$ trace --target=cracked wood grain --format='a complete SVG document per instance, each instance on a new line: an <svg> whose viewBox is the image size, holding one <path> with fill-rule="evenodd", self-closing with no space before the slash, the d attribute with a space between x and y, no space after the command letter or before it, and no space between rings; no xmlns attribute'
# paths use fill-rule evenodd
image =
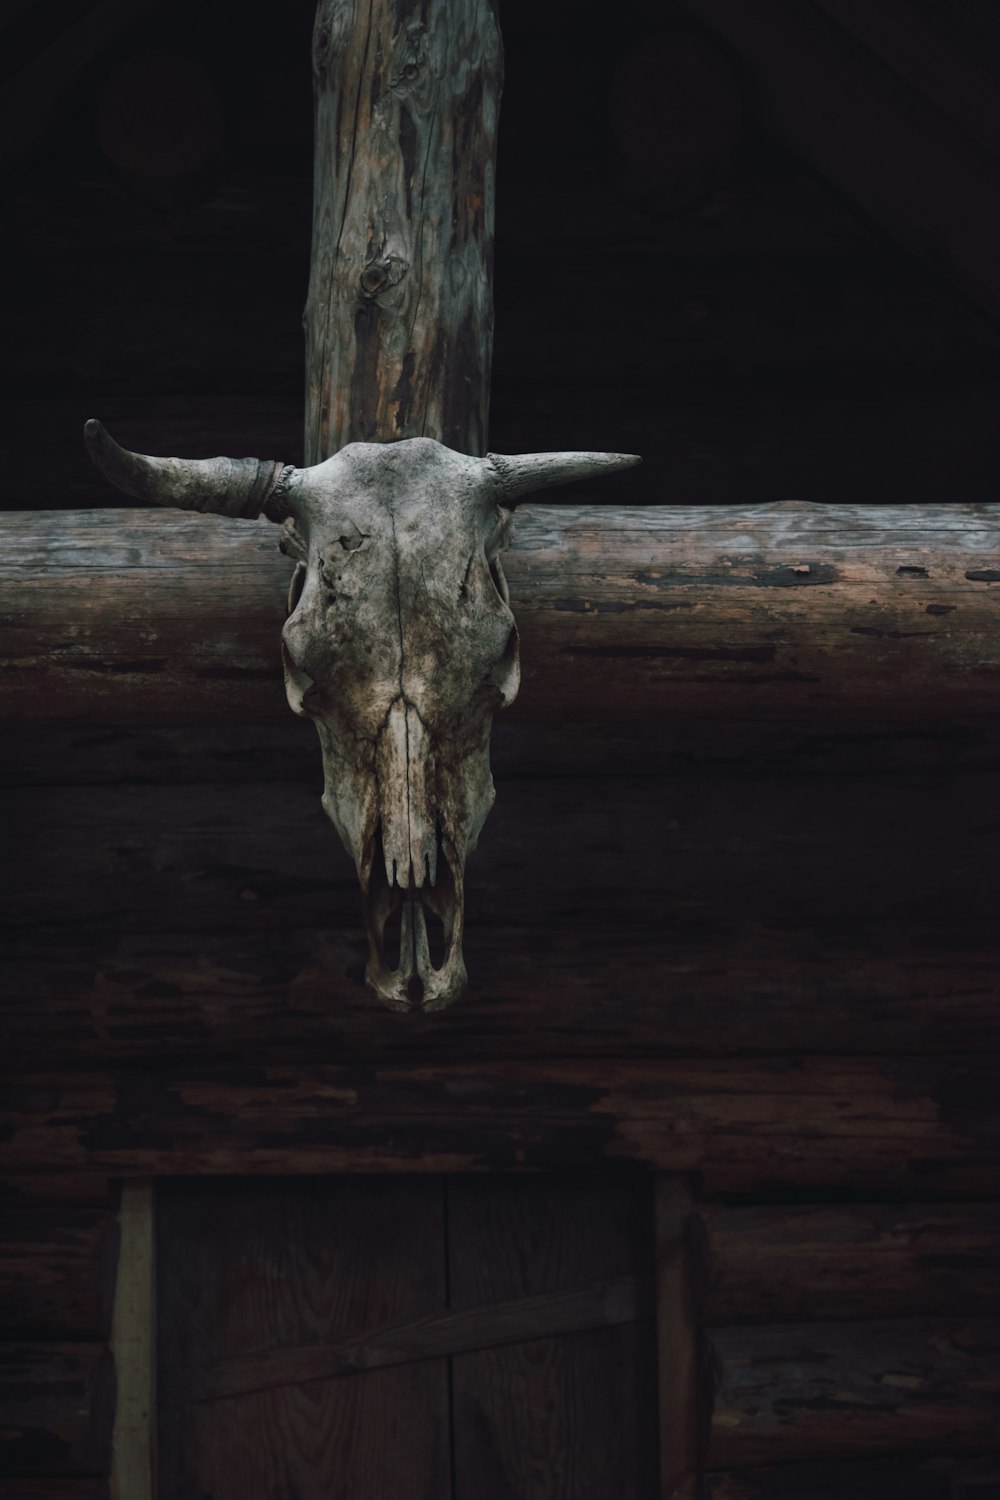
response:
<svg viewBox="0 0 1000 1500"><path fill-rule="evenodd" d="M718 1375L707 1460L710 1469L906 1453L995 1454L997 1404L1000 1396L1000 1318L962 1319L942 1317L849 1323L789 1324L759 1328L715 1329L711 1335Z"/></svg>
<svg viewBox="0 0 1000 1500"><path fill-rule="evenodd" d="M994 1059L909 1057L790 1058L786 1055L731 1059L676 1058L641 1061L489 1061L436 1065L253 1067L164 1071L154 1078L126 1073L22 1074L4 1084L2 1099L9 1135L0 1145L0 1170L12 1176L57 1176L69 1170L126 1175L533 1170L633 1163L671 1172L701 1171L706 1194L741 1193L806 1186L907 1194L913 1198L995 1195L1000 1146Z"/></svg>
<svg viewBox="0 0 1000 1500"><path fill-rule="evenodd" d="M427 435L469 454L485 453L492 340L492 271L496 127L502 75L502 52L496 18L490 0L403 0L391 5L381 0L324 0L318 7L313 42L316 136L312 262L305 321L307 348L306 462L319 463L350 441L383 441Z"/></svg>
<svg viewBox="0 0 1000 1500"><path fill-rule="evenodd" d="M729 752L735 756L755 725L844 735L850 731L978 733L998 717L993 684L1000 669L1000 585L1000 507L952 505L913 508L788 504L770 506L617 508L524 506L504 564L528 669L513 717L539 735L561 722L569 738L581 723L631 722L730 725ZM269 527L208 517L110 511L11 515L1 521L0 579L7 594L0 633L6 669L0 678L0 707L13 722L114 725L283 722L287 712L274 645L284 620L289 564L274 554Z"/></svg>

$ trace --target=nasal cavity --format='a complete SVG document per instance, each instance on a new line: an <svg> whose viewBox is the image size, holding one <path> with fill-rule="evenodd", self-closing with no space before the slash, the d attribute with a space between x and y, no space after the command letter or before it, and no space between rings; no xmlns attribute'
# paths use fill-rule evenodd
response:
<svg viewBox="0 0 1000 1500"><path fill-rule="evenodd" d="M381 940L382 960L386 968L395 972L400 968L403 900L395 900L385 924Z"/></svg>
<svg viewBox="0 0 1000 1500"><path fill-rule="evenodd" d="M429 958L434 969L440 970L444 963L447 952L447 941L444 923L440 915L430 905L426 899L423 904L424 908Z"/></svg>

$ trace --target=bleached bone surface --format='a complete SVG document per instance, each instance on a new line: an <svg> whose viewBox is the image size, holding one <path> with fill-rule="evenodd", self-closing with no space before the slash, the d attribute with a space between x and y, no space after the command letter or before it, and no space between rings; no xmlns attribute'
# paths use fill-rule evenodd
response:
<svg viewBox="0 0 1000 1500"><path fill-rule="evenodd" d="M273 519L287 518L282 546L297 562L281 644L290 707L316 722L324 763L323 806L355 862L363 895L369 954L365 981L377 997L393 1009L440 1010L460 996L467 982L462 947L465 866L495 797L488 748L493 715L516 697L519 681L519 639L499 558L511 535L511 506L525 493L638 462L631 454L557 454L469 457L424 437L387 444L351 443L323 463L300 471L272 463L151 459L123 453L98 423L88 424L88 445L103 472L131 493L163 503L245 516L254 504Z"/></svg>

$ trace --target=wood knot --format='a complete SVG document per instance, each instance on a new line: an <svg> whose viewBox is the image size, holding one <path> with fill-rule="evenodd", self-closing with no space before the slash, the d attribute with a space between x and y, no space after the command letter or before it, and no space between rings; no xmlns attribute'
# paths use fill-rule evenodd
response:
<svg viewBox="0 0 1000 1500"><path fill-rule="evenodd" d="M398 284L408 270L408 264L399 257L392 255L375 257L366 263L360 275L360 286L363 296L369 299L375 298L380 293Z"/></svg>

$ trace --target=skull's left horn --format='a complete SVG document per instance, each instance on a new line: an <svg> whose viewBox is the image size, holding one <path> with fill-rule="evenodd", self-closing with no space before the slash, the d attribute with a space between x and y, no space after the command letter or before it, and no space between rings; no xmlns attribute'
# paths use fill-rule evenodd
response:
<svg viewBox="0 0 1000 1500"><path fill-rule="evenodd" d="M642 461L639 455L595 452L549 452L517 455L488 454L486 461L494 472L505 504L512 504L528 493L593 477L599 474L633 467Z"/></svg>
<svg viewBox="0 0 1000 1500"><path fill-rule="evenodd" d="M130 452L118 445L99 421L91 419L84 425L85 439L90 457L105 477L129 495L161 505L252 520L264 514L274 521L284 520L291 512L284 494L294 469L279 462L220 457L200 460L151 457Z"/></svg>

